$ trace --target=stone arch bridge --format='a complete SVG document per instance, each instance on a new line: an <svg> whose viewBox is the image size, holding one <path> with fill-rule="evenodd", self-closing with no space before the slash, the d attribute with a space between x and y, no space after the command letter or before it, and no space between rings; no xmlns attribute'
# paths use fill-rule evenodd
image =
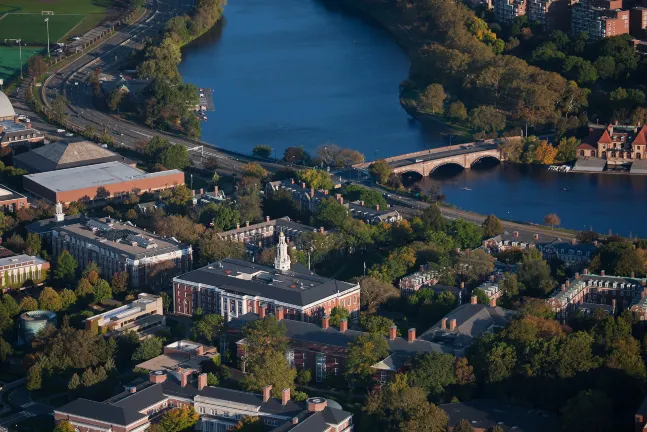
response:
<svg viewBox="0 0 647 432"><path fill-rule="evenodd" d="M468 170L473 164L484 158L493 158L501 161L505 161L505 155L500 151L497 140L487 140L478 142L449 146L428 150L405 154L384 159L392 168L394 173L401 174L407 172L416 172L423 176L427 176L440 166L451 164L456 164ZM367 162L353 166L358 169L367 168L373 162Z"/></svg>

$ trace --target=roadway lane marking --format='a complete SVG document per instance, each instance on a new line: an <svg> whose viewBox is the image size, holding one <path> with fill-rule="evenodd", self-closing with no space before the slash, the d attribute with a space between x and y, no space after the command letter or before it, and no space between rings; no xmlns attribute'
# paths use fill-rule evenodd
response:
<svg viewBox="0 0 647 432"><path fill-rule="evenodd" d="M143 136L150 138L152 138L152 136L146 134L133 130L131 130L131 132L136 133Z"/></svg>

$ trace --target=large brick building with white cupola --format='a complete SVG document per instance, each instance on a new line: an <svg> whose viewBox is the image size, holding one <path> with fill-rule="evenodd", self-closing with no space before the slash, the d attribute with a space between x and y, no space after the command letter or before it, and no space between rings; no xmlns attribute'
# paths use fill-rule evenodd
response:
<svg viewBox="0 0 647 432"><path fill-rule="evenodd" d="M198 308L208 314L221 314L227 321L251 313L266 313L273 314L280 308L285 319L309 322L314 321L330 313L333 307L339 306L349 310L351 321L358 321L360 305L360 284L340 281L316 275L303 265L291 263L284 234L280 232L274 268L240 260L225 259L174 278L173 290L174 310L177 314L191 316Z"/></svg>

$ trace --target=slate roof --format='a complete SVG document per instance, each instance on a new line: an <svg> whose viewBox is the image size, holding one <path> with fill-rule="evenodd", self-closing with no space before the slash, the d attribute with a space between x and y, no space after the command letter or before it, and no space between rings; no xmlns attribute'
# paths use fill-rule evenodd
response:
<svg viewBox="0 0 647 432"><path fill-rule="evenodd" d="M138 412L136 409L112 405L106 403L80 398L65 405L55 410L57 412L69 415L91 418L101 422L125 426L146 418L147 416Z"/></svg>
<svg viewBox="0 0 647 432"><path fill-rule="evenodd" d="M73 142L59 141L54 143L40 147L14 157L14 164L18 167L24 168L31 172L44 172L114 161L122 161L127 159L119 155L90 141L77 141Z"/></svg>
<svg viewBox="0 0 647 432"><path fill-rule="evenodd" d="M167 397L163 393L163 388L161 384L155 384L146 388L139 390L132 394L129 393L121 399L112 403L113 406L120 407L126 409L132 409L136 411L143 411L143 410L167 399Z"/></svg>
<svg viewBox="0 0 647 432"><path fill-rule="evenodd" d="M27 226L27 231L39 234L43 234L51 232L55 228L78 223L83 219L81 214L76 215L66 215L64 220L62 222L58 222L53 218L36 221L28 225Z"/></svg>
<svg viewBox="0 0 647 432"><path fill-rule="evenodd" d="M530 408L510 405L494 400L478 399L461 403L442 404L438 406L445 411L449 417L449 426L453 427L462 419L468 420L473 428L479 430L487 430L498 424L504 431L527 432L542 432L555 430L556 424L556 415Z"/></svg>
<svg viewBox="0 0 647 432"><path fill-rule="evenodd" d="M341 292L357 288L357 285L302 272L294 271L283 273L278 272L273 268L239 260L225 259L177 277L173 281L205 285L220 288L231 292L264 297L283 303L300 306L304 306ZM255 275L250 281L235 276Z"/></svg>

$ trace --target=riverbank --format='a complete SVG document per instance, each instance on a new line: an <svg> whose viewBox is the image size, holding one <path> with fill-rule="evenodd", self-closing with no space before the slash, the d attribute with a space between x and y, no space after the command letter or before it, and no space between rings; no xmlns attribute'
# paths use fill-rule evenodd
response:
<svg viewBox="0 0 647 432"><path fill-rule="evenodd" d="M417 33L413 25L402 24L402 19L398 10L384 1L375 2L368 0L342 0L338 3L346 8L351 9L364 18L374 23L388 31L400 47L405 51L410 62L409 76L399 85L400 105L409 115L422 123L435 126L440 126L442 135L452 135L454 143L461 143L473 140L471 132L466 128L450 123L440 115L427 113L419 110L413 102L417 93L412 88L414 71L421 62L420 48L424 45L424 38Z"/></svg>

